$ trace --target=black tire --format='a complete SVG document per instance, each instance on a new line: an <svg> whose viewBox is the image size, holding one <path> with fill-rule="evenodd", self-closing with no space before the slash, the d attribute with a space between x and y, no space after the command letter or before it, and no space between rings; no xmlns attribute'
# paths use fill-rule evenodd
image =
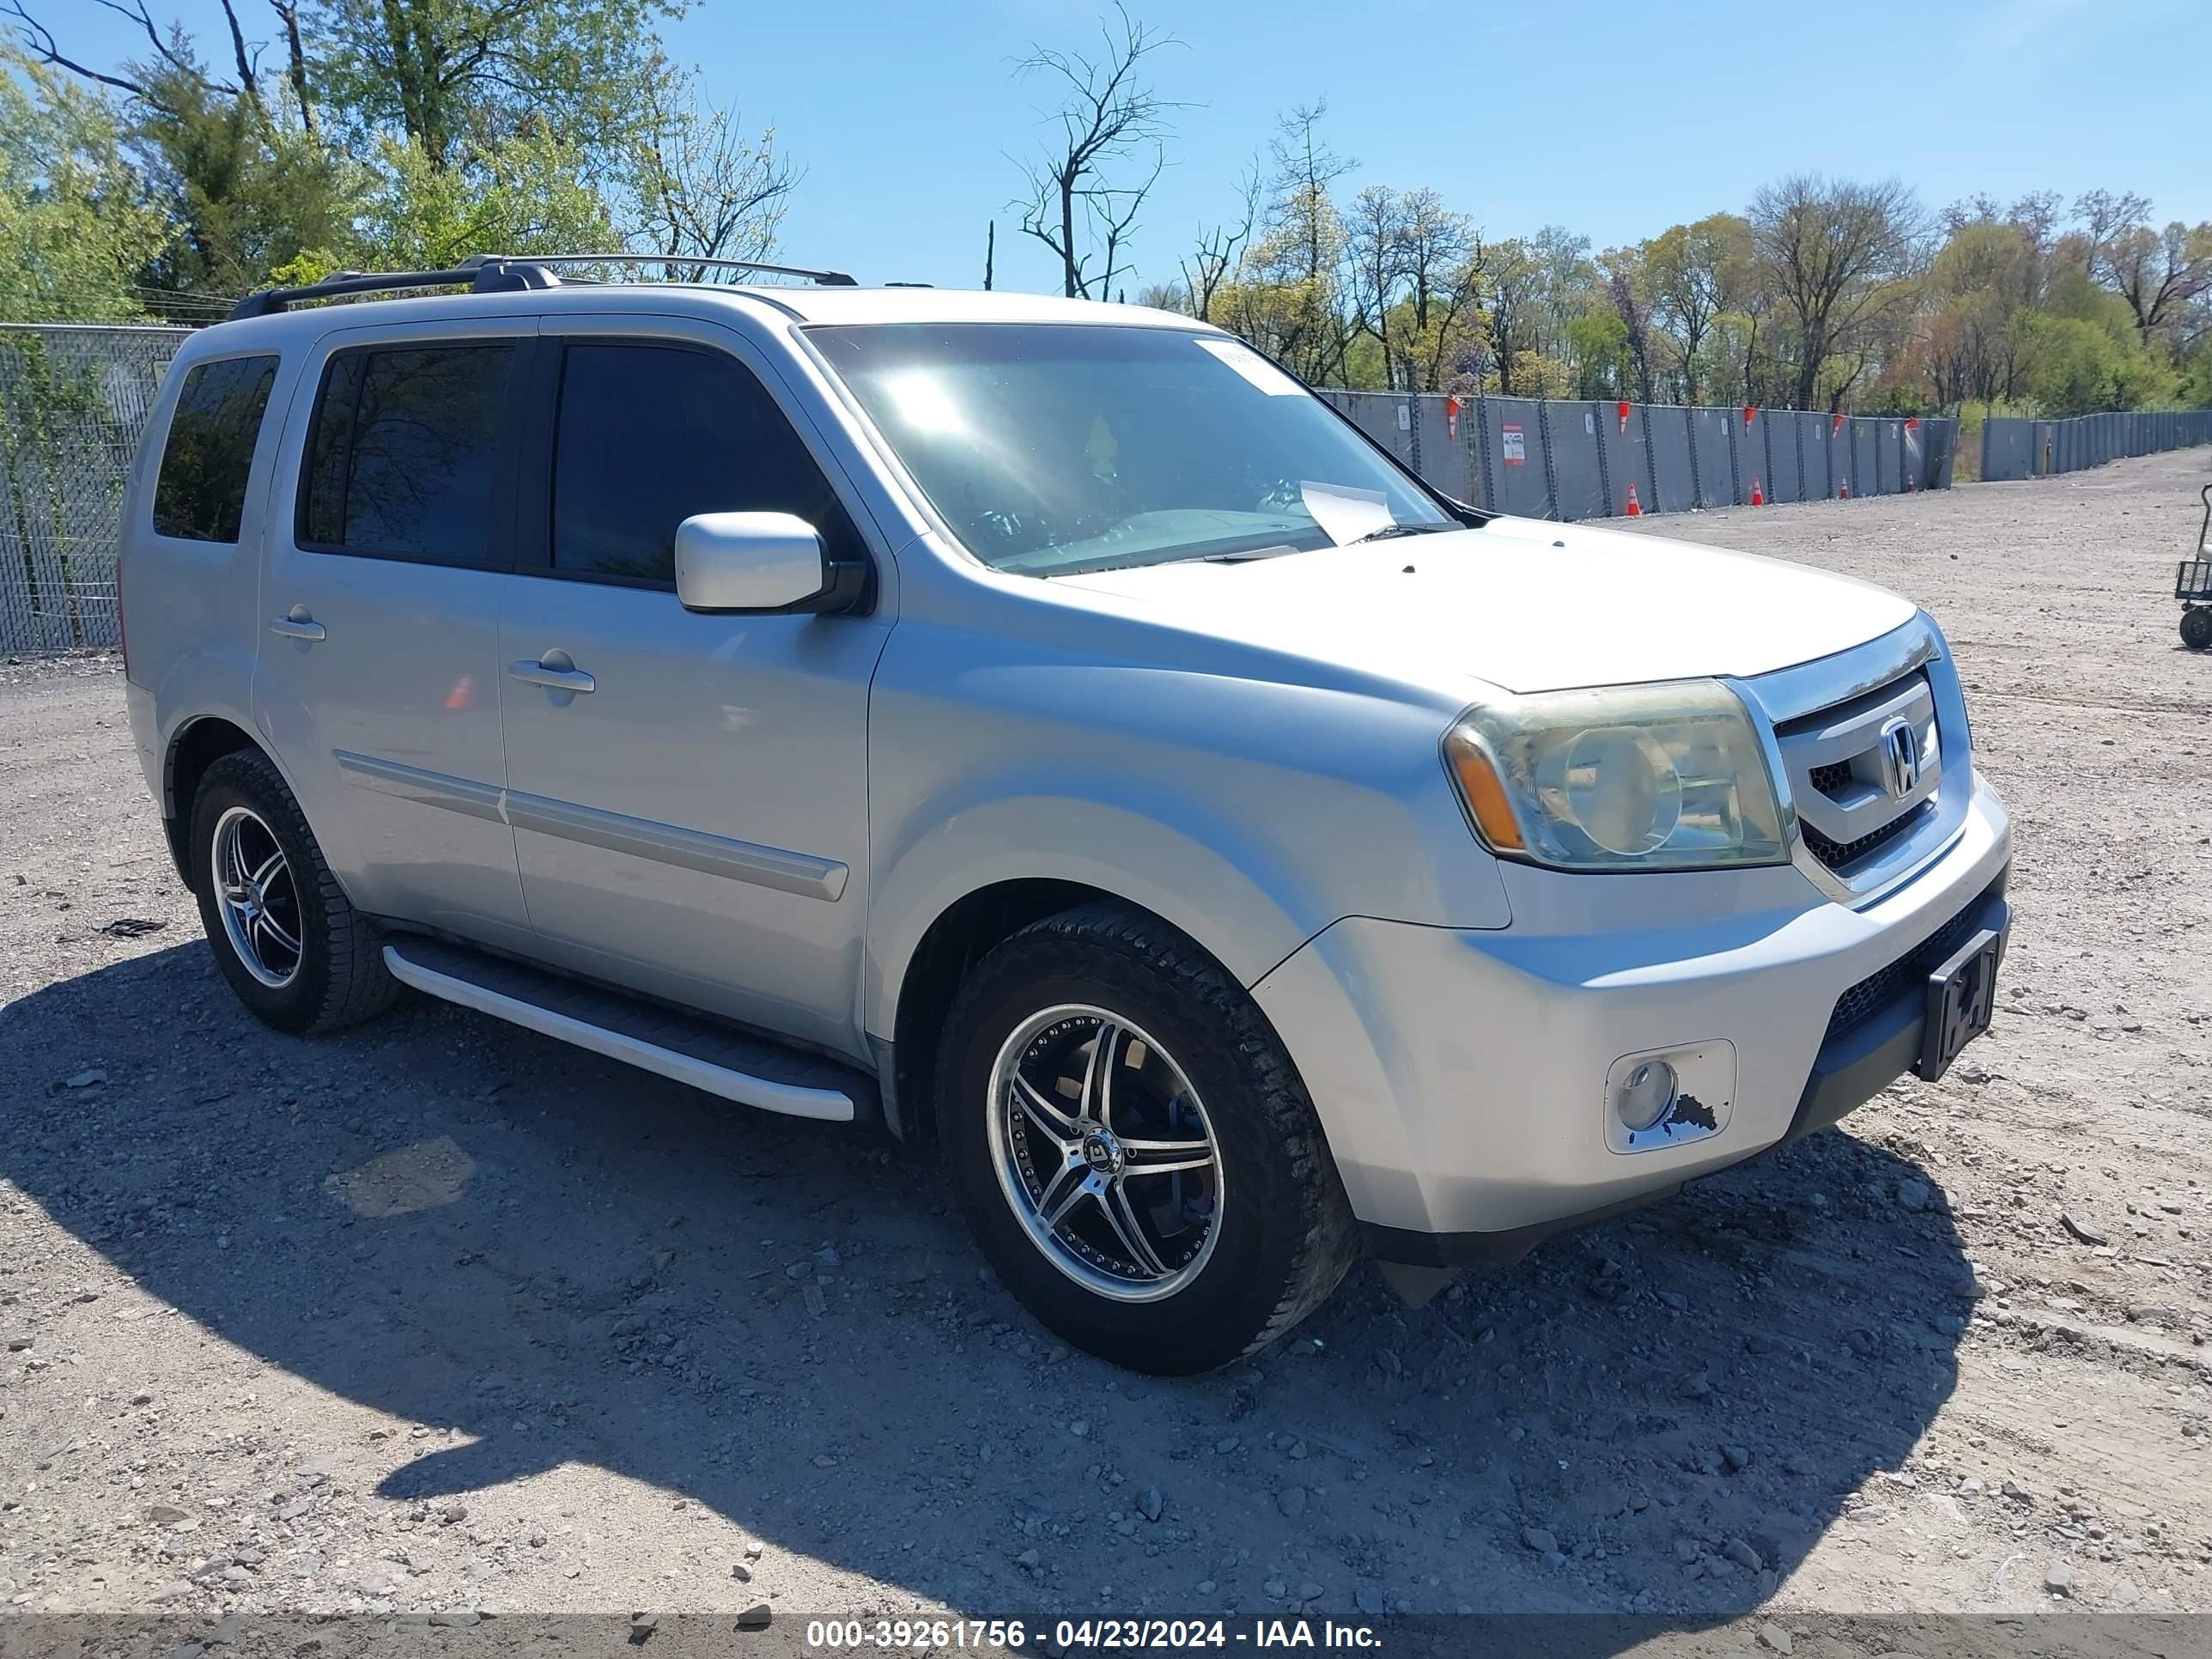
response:
<svg viewBox="0 0 2212 1659"><path fill-rule="evenodd" d="M2179 627L2180 636L2185 647L2192 651L2202 651L2212 646L2212 607L2191 607L2183 611Z"/></svg>
<svg viewBox="0 0 2212 1659"><path fill-rule="evenodd" d="M383 964L380 937L371 923L355 910L326 865L299 805L273 763L258 750L242 750L221 757L206 769L188 811L192 878L204 928L220 969L240 999L257 1017L278 1030L295 1034L334 1030L379 1013L392 1003L399 988ZM268 919L298 945L294 952L260 937L250 925L242 928L268 955L263 970L291 969L280 984L264 982L234 939L215 875L218 831L228 820L242 842L270 842L284 860L264 908Z"/></svg>
<svg viewBox="0 0 2212 1659"><path fill-rule="evenodd" d="M1357 1256L1356 1225L1307 1091L1272 1028L1237 981L1197 945L1157 919L1117 903L1098 902L1042 920L1004 941L970 972L949 1015L937 1082L939 1119L951 1177L972 1230L998 1276L1035 1316L1069 1343L1132 1370L1185 1376L1217 1368L1260 1348L1296 1324L1328 1297ZM1183 1107L1207 1127L1220 1182L1205 1248L1184 1245L1183 1282L1152 1301L1122 1301L1079 1281L1032 1233L1000 1170L1009 1130L995 1151L991 1124L1001 1049L1014 1054L1013 1039L1047 1012L1073 1006L1099 1010L1129 1026L1127 1065L1159 1064L1176 1072L1203 1108ZM1066 1019L1024 1041L1047 1044ZM1151 1061L1135 1048L1149 1036Z"/></svg>

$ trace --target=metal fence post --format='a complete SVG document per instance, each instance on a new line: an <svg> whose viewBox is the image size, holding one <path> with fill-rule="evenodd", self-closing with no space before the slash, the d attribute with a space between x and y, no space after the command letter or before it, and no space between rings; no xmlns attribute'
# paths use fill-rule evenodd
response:
<svg viewBox="0 0 2212 1659"><path fill-rule="evenodd" d="M1536 403L1539 433L1545 479L1547 516L1557 520L1560 516L1551 427L1551 399L1538 399Z"/></svg>

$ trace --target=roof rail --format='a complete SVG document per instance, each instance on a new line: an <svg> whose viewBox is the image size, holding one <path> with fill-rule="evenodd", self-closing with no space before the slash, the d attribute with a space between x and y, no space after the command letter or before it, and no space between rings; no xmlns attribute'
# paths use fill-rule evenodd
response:
<svg viewBox="0 0 2212 1659"><path fill-rule="evenodd" d="M756 271L806 278L821 286L858 286L855 277L842 272L731 258L671 254L665 255L630 252L503 256L512 260L551 266L585 264L641 264Z"/></svg>
<svg viewBox="0 0 2212 1659"><path fill-rule="evenodd" d="M350 295L422 288L468 287L476 292L509 292L558 287L558 277L533 261L507 259L495 256L475 256L453 268L440 270L370 273L343 271L307 285L265 289L245 296L232 308L228 320L238 320L280 313L295 302L340 297Z"/></svg>
<svg viewBox="0 0 2212 1659"><path fill-rule="evenodd" d="M848 274L744 260L628 253L582 253L547 255L474 255L446 270L372 273L341 271L311 284L265 289L244 296L230 311L228 320L238 320L281 313L295 302L412 289L465 287L477 293L541 290L561 286L561 279L550 267L572 264L621 264L706 266L805 277L822 286L856 286L855 279Z"/></svg>

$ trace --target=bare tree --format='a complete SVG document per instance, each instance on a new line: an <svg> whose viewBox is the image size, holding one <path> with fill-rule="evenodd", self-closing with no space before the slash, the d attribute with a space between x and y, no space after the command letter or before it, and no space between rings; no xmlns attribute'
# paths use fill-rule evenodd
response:
<svg viewBox="0 0 2212 1659"><path fill-rule="evenodd" d="M130 21L146 37L152 56L122 66L122 74L100 71L61 52L51 28L27 10L22 0L4 0L0 15L12 21L26 48L40 61L93 82L126 93L149 106L169 113L161 82L171 76L203 92L246 103L265 127L269 114L259 88L258 68L231 0L219 0L232 45L237 75L235 82L221 80L206 73L183 31L173 27L166 37L152 18L144 0L94 0L102 8Z"/></svg>
<svg viewBox="0 0 2212 1659"><path fill-rule="evenodd" d="M1346 255L1350 274L1350 317L1353 328L1375 338L1381 350L1384 388L1401 389L1391 327L1391 310L1407 276L1407 215L1403 198L1386 185L1374 185L1361 190L1346 213Z"/></svg>
<svg viewBox="0 0 2212 1659"><path fill-rule="evenodd" d="M1750 216L1755 246L1796 333L1798 355L1793 407L1811 409L1826 362L1905 295L1898 281L1911 270L1922 216L1912 193L1899 181L1863 184L1808 173L1792 176L1759 191Z"/></svg>
<svg viewBox="0 0 2212 1659"><path fill-rule="evenodd" d="M1101 21L1103 52L1097 57L1037 47L1017 68L1019 75L1042 75L1060 91L1060 106L1045 120L1059 134L1042 157L1026 167L1028 197L1010 204L1022 214L1021 229L1050 249L1060 260L1066 295L1105 298L1126 268L1121 258L1144 201L1165 166L1164 141L1172 130L1168 116L1180 106L1161 98L1145 77L1145 60L1176 40L1133 20L1116 0L1114 22Z"/></svg>
<svg viewBox="0 0 2212 1659"><path fill-rule="evenodd" d="M1237 268L1241 251L1248 246L1259 217L1261 186L1256 161L1237 182L1241 216L1232 223L1227 221L1200 230L1194 254L1180 266L1191 315L1202 321L1210 321L1214 296Z"/></svg>
<svg viewBox="0 0 2212 1659"><path fill-rule="evenodd" d="M635 222L628 240L630 251L677 259L763 259L773 252L783 213L800 174L775 152L773 128L751 134L734 114L702 99L695 79L670 73L656 79L633 165ZM672 264L671 272L693 283L718 280L713 266Z"/></svg>
<svg viewBox="0 0 2212 1659"><path fill-rule="evenodd" d="M2115 238L2145 223L2152 205L2148 198L2134 192L2118 192L2100 189L2083 193L2074 204L2073 216L2083 228L2086 268L2092 278L2102 278L2111 271L2106 255Z"/></svg>
<svg viewBox="0 0 2212 1659"><path fill-rule="evenodd" d="M2212 223L2191 228L2177 220L2158 233L2141 224L2112 238L2103 256L2118 293L2129 302L2140 333L2147 337L2167 330L2184 312L2212 291Z"/></svg>
<svg viewBox="0 0 2212 1659"><path fill-rule="evenodd" d="M1333 384L1342 374L1352 328L1342 306L1340 273L1345 228L1330 192L1333 184L1358 164L1334 151L1320 133L1328 109L1322 100L1281 116L1269 149L1268 200L1264 217L1265 235L1248 252L1247 267L1273 290L1267 309L1267 346L1275 356L1311 384Z"/></svg>
<svg viewBox="0 0 2212 1659"><path fill-rule="evenodd" d="M299 0L270 0L270 6L284 30L287 52L287 76L297 104L302 125L312 134L316 129L316 119L312 98L307 58L299 17Z"/></svg>

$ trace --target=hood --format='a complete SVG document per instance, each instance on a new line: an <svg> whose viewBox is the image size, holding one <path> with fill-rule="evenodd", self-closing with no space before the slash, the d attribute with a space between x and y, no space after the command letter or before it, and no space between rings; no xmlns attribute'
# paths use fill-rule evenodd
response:
<svg viewBox="0 0 2212 1659"><path fill-rule="evenodd" d="M1752 677L1850 649L1903 625L1917 613L1911 602L1870 584L1802 565L1653 536L1503 517L1478 530L1431 533L1231 564L1189 562L1056 578L1056 585L1116 596L1158 621L1443 688L1473 678L1518 693L1702 677Z"/></svg>

